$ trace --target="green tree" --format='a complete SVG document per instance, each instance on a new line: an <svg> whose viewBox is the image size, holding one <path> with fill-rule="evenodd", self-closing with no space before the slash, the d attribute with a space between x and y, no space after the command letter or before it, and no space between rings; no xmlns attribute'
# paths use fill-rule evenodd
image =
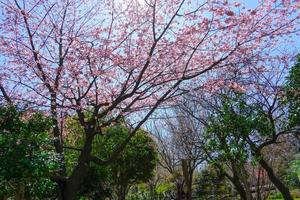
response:
<svg viewBox="0 0 300 200"><path fill-rule="evenodd" d="M48 131L52 125L51 120L39 113L32 114L28 112L22 112L13 107L0 107L0 164L0 198L14 197L14 199L39 198L45 199L47 197L51 197L55 188L54 184L50 178L53 171L57 169L57 160L51 146L52 141L48 137Z"/></svg>
<svg viewBox="0 0 300 200"><path fill-rule="evenodd" d="M267 172L269 178L276 187L283 195L285 200L291 200L292 198L288 187L278 176L272 166L268 163L264 154L263 149L271 145L276 145L277 141L280 136L289 134L289 131L285 131L285 126L280 127L283 131L277 131L278 125L273 110L279 108L275 106L271 106L269 110L265 110L259 103L252 101L245 95L234 92L233 93L225 94L220 98L221 104L217 112L212 115L212 119L208 128L208 133L215 135L218 140L212 140L207 144L211 143L211 147L215 146L222 150L218 153L227 161L230 160L233 174L234 176L234 166L237 166L237 177L241 179L241 183L245 186L247 182L247 177L244 177L243 161L240 165L236 165L241 161L246 160L248 152L254 160ZM248 197L241 197L244 199L251 199L248 187L244 187ZM235 185L237 189L239 184L235 184L233 181L238 179L233 177L232 181ZM277 103L275 98L273 105Z"/></svg>
<svg viewBox="0 0 300 200"><path fill-rule="evenodd" d="M110 166L100 166L90 162L88 165L88 170L83 180L81 180L81 186L77 194L77 198L101 200L107 197L111 197L112 193L111 179L111 175ZM83 127L76 121L76 117L71 117L67 118L66 125L65 150L65 159L66 163L67 175L70 175L75 167L78 165L78 159L85 140L83 132ZM95 141L93 145L97 147L98 140L102 140L102 137L98 137ZM96 150L94 153L98 155ZM100 148L98 145L98 149Z"/></svg>
<svg viewBox="0 0 300 200"><path fill-rule="evenodd" d="M289 123L292 127L300 125L300 56L299 54L297 61L297 63L290 69L286 84L286 94L288 103L289 111Z"/></svg>
<svg viewBox="0 0 300 200"><path fill-rule="evenodd" d="M300 55L298 55L296 64L290 69L289 74L286 81L286 100L288 105L289 117L289 126L292 128L300 125ZM296 185L298 188L300 184L300 155L299 153L293 157L295 158L290 164L289 179L292 184L292 185ZM300 149L300 133L296 131L295 135L298 140L298 146Z"/></svg>
<svg viewBox="0 0 300 200"><path fill-rule="evenodd" d="M251 130L250 122L249 119L244 117L243 113L247 112L248 109L245 105L240 95L233 97L233 96L222 95L220 99L220 108L216 110L213 110L208 118L208 123L206 132L204 135L207 141L204 147L206 153L211 164L218 169L218 173L222 174L231 181L240 195L241 199L246 200L251 199L250 187L247 180L249 178L245 167L248 161L249 153L249 146L243 137L247 137ZM238 103L237 99L241 100ZM226 169L225 166L229 166Z"/></svg>
<svg viewBox="0 0 300 200"><path fill-rule="evenodd" d="M208 165L204 170L200 172L198 176L196 181L197 189L196 187L196 192L197 196L202 197L199 199L205 199L224 200L228 200L232 198L231 193L231 189L230 184L226 181L226 177L224 175L219 173L218 169L211 165Z"/></svg>
<svg viewBox="0 0 300 200"><path fill-rule="evenodd" d="M115 161L105 166L100 166L89 162L89 167L87 175L83 181L82 179L82 185L79 193L81 196L88 197L95 199L104 199L104 197L111 197L112 195L116 195L118 199L124 200L131 186L135 184L146 182L152 178L157 160L157 153L155 149L155 143L151 137L144 131L140 129L132 138L120 155L116 159ZM93 147L92 155L104 160L108 158L115 149L117 145L121 143L129 136L130 128L126 127L124 123L119 123L104 129L101 133L96 135L92 145ZM67 128L68 132L66 140L66 151L67 171L71 172L73 168L77 165L78 156L84 140L82 132L83 132L83 128L73 118L69 118L67 124Z"/></svg>
<svg viewBox="0 0 300 200"><path fill-rule="evenodd" d="M115 161L110 165L110 169L111 173L112 183L115 187L117 195L119 200L125 200L126 195L133 184L141 183L149 181L153 175L154 170L157 162L157 153L155 149L155 143L151 137L143 130L139 130ZM94 149L95 149L94 154L96 154L104 159L108 157L114 149L115 146L125 140L128 136L130 132L128 128L121 124L117 124L107 129L104 136L101 140L96 140L97 142ZM102 148L96 148L100 146Z"/></svg>

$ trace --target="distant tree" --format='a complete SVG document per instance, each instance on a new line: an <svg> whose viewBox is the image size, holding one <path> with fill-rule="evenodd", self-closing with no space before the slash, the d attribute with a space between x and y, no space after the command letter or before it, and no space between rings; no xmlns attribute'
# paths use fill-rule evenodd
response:
<svg viewBox="0 0 300 200"><path fill-rule="evenodd" d="M52 150L51 142L48 131L52 125L51 120L41 114L21 111L13 107L1 107L0 110L0 186L0 198L12 198L17 200L37 198L42 199L53 197L53 192L55 188L55 184L51 180L51 175L57 168L57 158Z"/></svg>
<svg viewBox="0 0 300 200"><path fill-rule="evenodd" d="M172 185L173 190L169 193L171 197L177 199L181 199L182 197L184 185L182 170L181 164L182 164L179 158L178 157L178 150L174 142L172 137L169 137L172 135L165 135L161 134L159 129L156 126L155 130L157 137L158 143L159 161L159 165L162 169L166 170L169 175L169 181Z"/></svg>
<svg viewBox="0 0 300 200"><path fill-rule="evenodd" d="M201 148L199 148L199 142L201 138L203 130L202 129L201 124L178 106L174 107L167 113L163 114L160 126L157 123L154 128L156 133L156 137L158 141L159 150L160 158L160 163L161 167L167 170L173 178L175 187L176 187L177 191L176 199L181 199L192 200L192 192L194 180L194 174L198 166L204 161L203 154L204 154ZM164 131L160 130L163 129Z"/></svg>
<svg viewBox="0 0 300 200"><path fill-rule="evenodd" d="M201 139L203 130L200 123L192 117L179 108L173 109L174 115L172 118L165 120L166 129L167 129L172 138L172 142L176 150L177 158L179 162L181 170L183 180L183 184L184 200L192 200L192 190L194 178L194 173L196 169L204 160L203 152L201 148L199 148L199 142Z"/></svg>

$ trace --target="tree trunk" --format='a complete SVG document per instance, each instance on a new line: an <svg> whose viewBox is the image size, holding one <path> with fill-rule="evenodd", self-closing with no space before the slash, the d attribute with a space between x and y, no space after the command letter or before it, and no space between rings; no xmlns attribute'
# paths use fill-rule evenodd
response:
<svg viewBox="0 0 300 200"><path fill-rule="evenodd" d="M81 184L82 182L85 178L89 168L87 159L89 156L91 152L92 148L92 143L94 136L93 134L86 134L86 138L84 146L79 157L77 166L74 168L71 175L63 186L61 192L63 200L75 200Z"/></svg>
<svg viewBox="0 0 300 200"><path fill-rule="evenodd" d="M240 169L241 171L239 172L241 172L239 176L240 178L241 176L241 181L243 185L244 190L245 188L246 195L248 200L252 200L253 198L251 191L251 186L249 184L248 179L248 175L246 170L245 169L244 164Z"/></svg>
<svg viewBox="0 0 300 200"><path fill-rule="evenodd" d="M126 190L127 186L121 184L118 190L120 190L116 193L118 193L118 200L125 200L126 198Z"/></svg>
<svg viewBox="0 0 300 200"><path fill-rule="evenodd" d="M288 188L284 184L276 175L274 171L264 159L263 155L262 154L258 148L256 148L255 144L251 143L250 144L252 148L252 153L259 158L259 163L261 166L267 173L270 180L281 193L282 194L284 199L287 200L293 200L293 199Z"/></svg>
<svg viewBox="0 0 300 200"><path fill-rule="evenodd" d="M260 155L259 164L265 169L267 173L269 178L271 181L282 194L284 199L287 200L293 200L293 199L291 195L289 190L275 174L274 171L269 165L262 157L262 155Z"/></svg>
<svg viewBox="0 0 300 200"><path fill-rule="evenodd" d="M21 183L20 183L17 188L17 190L15 194L15 200L24 200L25 199L24 195L25 197L25 186Z"/></svg>
<svg viewBox="0 0 300 200"><path fill-rule="evenodd" d="M185 200L191 200L192 198L192 191L193 175L193 171L194 171L191 166L191 162L193 161L187 159L183 159L185 160L182 160L182 167L184 180L184 184Z"/></svg>
<svg viewBox="0 0 300 200"><path fill-rule="evenodd" d="M85 163L81 163L77 165L73 172L71 176L68 180L62 192L63 192L63 200L75 200L77 195L77 193L80 188L80 186L86 175L88 170L88 165Z"/></svg>
<svg viewBox="0 0 300 200"><path fill-rule="evenodd" d="M232 182L234 185L240 196L241 200L250 200L247 198L247 194L241 183L236 176L234 176L231 181L232 181Z"/></svg>
<svg viewBox="0 0 300 200"><path fill-rule="evenodd" d="M233 175L233 182L237 189L240 194L242 200L243 199L248 200L252 200L252 197L247 180L245 176L246 176L246 170L245 172L244 167L243 163L242 166L236 164L234 160L231 160L232 171Z"/></svg>
<svg viewBox="0 0 300 200"><path fill-rule="evenodd" d="M239 193L241 200L250 200L247 198L247 194L240 180L239 181L239 176L238 176L239 174L235 171L237 170L233 170L233 176L229 175L226 171L225 172L221 166L217 165L217 166L221 173L225 175L225 177L227 177L234 186L237 192ZM234 167L233 167L234 169L236 168ZM233 164L232 162L231 164Z"/></svg>
<svg viewBox="0 0 300 200"><path fill-rule="evenodd" d="M182 200L182 192L183 192L182 188L182 184L180 183L175 184L177 185L177 196L176 200Z"/></svg>
<svg viewBox="0 0 300 200"><path fill-rule="evenodd" d="M193 172L191 171L189 175L189 179L187 183L187 200L192 200L192 187L193 179L192 181L193 177Z"/></svg>

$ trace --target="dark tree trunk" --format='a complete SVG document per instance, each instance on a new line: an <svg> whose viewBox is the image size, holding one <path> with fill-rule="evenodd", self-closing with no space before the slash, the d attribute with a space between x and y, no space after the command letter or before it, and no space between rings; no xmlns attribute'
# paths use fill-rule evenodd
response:
<svg viewBox="0 0 300 200"><path fill-rule="evenodd" d="M14 199L17 200L24 200L25 198L25 186L21 183L19 184L18 184L16 193L15 194Z"/></svg>
<svg viewBox="0 0 300 200"><path fill-rule="evenodd" d="M192 191L193 175L193 171L194 171L191 166L191 160L185 159L186 160L182 160L182 168L184 180L184 186L185 200L191 200L192 198Z"/></svg>
<svg viewBox="0 0 300 200"><path fill-rule="evenodd" d="M238 178L234 176L231 180L231 181L234 185L241 198L241 200L248 200L247 198L247 194L241 183L238 179Z"/></svg>
<svg viewBox="0 0 300 200"><path fill-rule="evenodd" d="M75 200L83 180L84 180L87 174L89 167L87 158L90 156L92 148L92 143L94 136L94 134L86 134L86 139L80 155L79 157L77 166L74 168L71 175L65 183L61 188L61 195L63 200Z"/></svg>
<svg viewBox="0 0 300 200"><path fill-rule="evenodd" d="M117 191L118 195L118 200L125 200L126 199L126 195L127 191L126 193L127 189L127 186L121 184L118 189L118 193Z"/></svg>
<svg viewBox="0 0 300 200"><path fill-rule="evenodd" d="M292 196L291 195L289 190L275 174L274 171L264 159L260 155L261 159L259 159L259 164L265 169L267 173L269 178L271 181L282 194L284 199L287 200L293 200Z"/></svg>
<svg viewBox="0 0 300 200"><path fill-rule="evenodd" d="M252 149L252 153L259 158L259 163L261 166L267 173L270 180L281 193L282 194L284 199L287 200L293 200L293 199L288 188L284 184L276 175L274 171L264 159L264 158L261 152L258 148L256 148L255 144L250 141L249 144L250 144Z"/></svg>
<svg viewBox="0 0 300 200"><path fill-rule="evenodd" d="M231 163L233 175L233 183L236 187L241 197L241 199L250 200L252 200L252 196L248 185L247 180L245 177L246 170L245 172L244 168L244 164L241 165L243 166L238 166L233 159L232 161L231 159Z"/></svg>
<svg viewBox="0 0 300 200"><path fill-rule="evenodd" d="M68 180L64 188L63 189L63 196L64 200L75 200L77 195L78 190L79 191L82 180L84 180L85 176L87 173L88 169L88 165L85 163L81 163L77 165L73 172L71 176Z"/></svg>
<svg viewBox="0 0 300 200"><path fill-rule="evenodd" d="M239 176L244 189L245 189L246 195L248 200L252 200L253 198L251 191L251 186L249 184L248 179L248 175L246 170L245 169L244 164L240 169L240 174Z"/></svg>
<svg viewBox="0 0 300 200"><path fill-rule="evenodd" d="M189 179L187 183L187 195L186 193L187 200L192 200L192 190L193 176L193 171L190 171L189 175Z"/></svg>
<svg viewBox="0 0 300 200"><path fill-rule="evenodd" d="M183 187L181 183L177 183L177 198L175 199L179 200L182 200Z"/></svg>

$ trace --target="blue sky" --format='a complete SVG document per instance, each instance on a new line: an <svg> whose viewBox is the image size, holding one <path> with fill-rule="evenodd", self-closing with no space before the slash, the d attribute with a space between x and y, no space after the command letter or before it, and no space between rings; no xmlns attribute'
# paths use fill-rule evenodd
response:
<svg viewBox="0 0 300 200"><path fill-rule="evenodd" d="M238 1L241 2L246 3L244 4L248 7L253 7L253 8L257 6L258 4L258 0L242 0Z"/></svg>

